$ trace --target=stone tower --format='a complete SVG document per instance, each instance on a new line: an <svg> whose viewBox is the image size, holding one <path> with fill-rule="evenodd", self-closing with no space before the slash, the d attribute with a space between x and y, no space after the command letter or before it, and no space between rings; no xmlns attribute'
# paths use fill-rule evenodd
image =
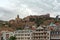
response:
<svg viewBox="0 0 60 40"><path fill-rule="evenodd" d="M17 15L17 19L19 19L19 15Z"/></svg>
<svg viewBox="0 0 60 40"><path fill-rule="evenodd" d="M18 14L15 20L15 22L19 23L20 19Z"/></svg>

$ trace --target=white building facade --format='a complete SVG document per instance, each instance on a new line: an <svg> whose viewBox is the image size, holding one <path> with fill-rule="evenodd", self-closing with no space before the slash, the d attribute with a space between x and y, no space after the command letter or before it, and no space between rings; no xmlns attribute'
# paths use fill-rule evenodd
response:
<svg viewBox="0 0 60 40"><path fill-rule="evenodd" d="M51 31L50 35L51 33L50 37L51 35L50 39L51 38L50 40L60 40L60 31Z"/></svg>
<svg viewBox="0 0 60 40"><path fill-rule="evenodd" d="M32 30L18 30L14 32L14 36L16 37L16 40L32 40Z"/></svg>
<svg viewBox="0 0 60 40"><path fill-rule="evenodd" d="M17 30L13 32L11 32L3 31L2 34L3 40L8 40L11 36L15 36L16 38L16 40L50 40L50 31L44 30L44 28L43 27L39 27L35 30Z"/></svg>
<svg viewBox="0 0 60 40"><path fill-rule="evenodd" d="M14 32L5 31L0 32L2 33L2 40L9 40L10 37L15 35L12 33Z"/></svg>

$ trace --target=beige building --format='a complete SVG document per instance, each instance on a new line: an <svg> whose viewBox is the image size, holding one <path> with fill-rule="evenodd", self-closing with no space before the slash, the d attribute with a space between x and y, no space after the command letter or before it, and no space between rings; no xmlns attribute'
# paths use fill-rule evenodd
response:
<svg viewBox="0 0 60 40"><path fill-rule="evenodd" d="M50 31L45 30L43 29L45 28L39 27L35 30L37 31L33 31L33 40L50 40Z"/></svg>

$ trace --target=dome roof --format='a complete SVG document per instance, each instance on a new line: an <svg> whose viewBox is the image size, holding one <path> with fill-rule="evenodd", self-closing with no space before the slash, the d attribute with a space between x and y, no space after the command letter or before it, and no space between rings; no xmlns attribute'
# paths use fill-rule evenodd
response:
<svg viewBox="0 0 60 40"><path fill-rule="evenodd" d="M56 26L52 21L49 26Z"/></svg>

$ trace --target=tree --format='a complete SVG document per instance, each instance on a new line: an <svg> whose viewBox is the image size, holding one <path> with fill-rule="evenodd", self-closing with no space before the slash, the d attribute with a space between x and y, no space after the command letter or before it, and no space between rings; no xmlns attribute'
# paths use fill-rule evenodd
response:
<svg viewBox="0 0 60 40"><path fill-rule="evenodd" d="M30 18L30 20L31 22L35 21L35 18Z"/></svg>
<svg viewBox="0 0 60 40"><path fill-rule="evenodd" d="M36 18L35 23L38 25L36 26L40 26L43 22L43 20L38 18Z"/></svg>
<svg viewBox="0 0 60 40"><path fill-rule="evenodd" d="M16 40L16 37L14 36L12 36L8 39L11 40Z"/></svg>
<svg viewBox="0 0 60 40"><path fill-rule="evenodd" d="M23 30L23 28L21 26L20 28L16 28L16 30Z"/></svg>

